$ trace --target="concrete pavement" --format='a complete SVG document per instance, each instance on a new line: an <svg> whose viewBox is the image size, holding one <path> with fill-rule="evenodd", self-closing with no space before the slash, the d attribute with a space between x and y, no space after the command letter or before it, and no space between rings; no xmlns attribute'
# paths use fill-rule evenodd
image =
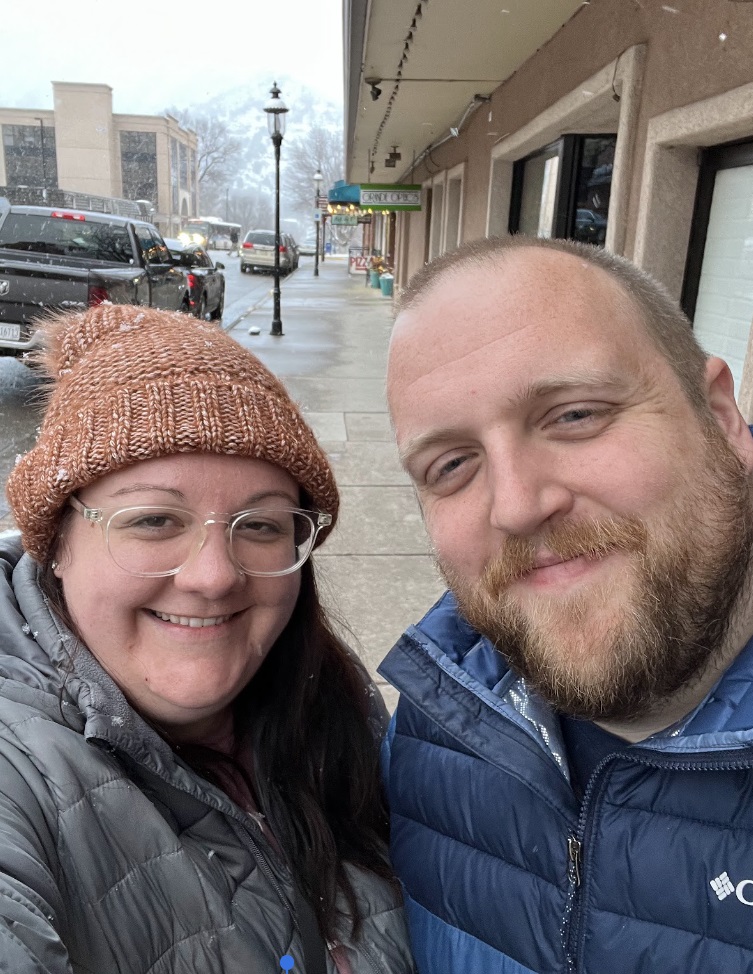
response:
<svg viewBox="0 0 753 974"><path fill-rule="evenodd" d="M398 463L387 414L384 383L388 340L391 324L391 300L347 273L347 260L334 257L320 264L320 277L313 278L313 261L307 258L282 287L281 310L284 335L275 339L269 335L272 315L271 296L230 327L228 334L254 352L280 378L302 409L332 461L342 498L339 524L315 557L324 599L346 626L345 636L372 672L407 625L418 620L444 589L428 553L428 544L412 486ZM392 688L378 681L391 710L397 698ZM259 327L260 335L249 335L248 328Z"/></svg>

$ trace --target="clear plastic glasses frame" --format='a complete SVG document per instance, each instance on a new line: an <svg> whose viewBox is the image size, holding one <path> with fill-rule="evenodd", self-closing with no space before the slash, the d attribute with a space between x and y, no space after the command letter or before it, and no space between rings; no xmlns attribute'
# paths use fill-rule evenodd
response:
<svg viewBox="0 0 753 974"><path fill-rule="evenodd" d="M91 523L101 527L109 554L115 564L129 574L140 577L163 577L177 574L204 545L209 525L224 524L229 554L234 565L245 574L257 577L275 577L289 574L299 569L310 556L319 532L333 522L330 514L291 508L278 509L256 508L229 514L210 512L203 516L190 509L158 505L145 505L106 509L86 507L74 494L68 498L69 505ZM264 529L270 534L270 527L289 514L294 524L308 529L308 535L299 542L292 531L292 545L293 563L286 567L273 570L259 570L248 566L238 555L243 543L237 539L236 530L239 525L248 525L251 518L267 519L269 523L256 525L259 539L248 546L260 552L269 552L275 540L261 536ZM141 512L147 517L162 514L190 520L180 538L146 540L133 544L131 554L126 554L126 546L116 541L113 549L112 527L122 516L135 515ZM160 546L167 557L168 547L166 542L171 543L174 550L180 550L182 555L177 566L166 569L150 571L134 569L140 556L136 553L140 543L144 552L144 562L150 560L145 553L151 550L151 560L159 560ZM279 542L285 543L282 535Z"/></svg>

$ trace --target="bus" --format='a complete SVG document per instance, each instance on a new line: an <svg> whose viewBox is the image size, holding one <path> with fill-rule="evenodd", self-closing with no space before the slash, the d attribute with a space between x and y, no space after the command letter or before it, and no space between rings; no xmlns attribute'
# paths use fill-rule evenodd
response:
<svg viewBox="0 0 753 974"><path fill-rule="evenodd" d="M241 225L220 220L218 217L199 217L186 220L177 236L183 241L197 244L206 249L234 250L238 248L241 237Z"/></svg>

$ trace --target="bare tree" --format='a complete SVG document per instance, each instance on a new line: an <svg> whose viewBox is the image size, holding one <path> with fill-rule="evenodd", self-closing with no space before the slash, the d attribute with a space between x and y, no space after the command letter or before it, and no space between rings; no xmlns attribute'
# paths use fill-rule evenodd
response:
<svg viewBox="0 0 753 974"><path fill-rule="evenodd" d="M229 219L233 222L240 223L244 231L255 229L272 227L274 219L272 200L266 195L257 190L248 190L238 193L230 194L228 204Z"/></svg>
<svg viewBox="0 0 753 974"><path fill-rule="evenodd" d="M226 122L206 112L170 108L166 111L178 120L181 126L193 130L197 136L197 173L202 199L211 199L217 195L216 190L220 187L227 185L237 164L237 157L241 147L240 140L231 134Z"/></svg>
<svg viewBox="0 0 753 974"><path fill-rule="evenodd" d="M323 194L337 180L342 179L344 169L343 136L342 131L334 131L318 126L312 126L305 135L291 138L286 150L284 177L284 188L286 199L292 211L305 215L313 214L315 199L314 173L320 168L324 178L321 187Z"/></svg>
<svg viewBox="0 0 753 974"><path fill-rule="evenodd" d="M287 149L284 182L285 195L290 209L305 218L313 218L316 192L313 177L318 168L322 174L321 193L326 194L329 188L344 176L343 134L341 130L334 130L314 125L305 135L291 139ZM335 227L328 221L328 236L338 248L347 245L355 233L356 227Z"/></svg>

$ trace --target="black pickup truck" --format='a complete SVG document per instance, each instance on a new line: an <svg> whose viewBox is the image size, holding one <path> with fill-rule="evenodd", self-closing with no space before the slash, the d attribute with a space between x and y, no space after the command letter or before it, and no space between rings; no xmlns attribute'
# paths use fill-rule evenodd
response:
<svg viewBox="0 0 753 974"><path fill-rule="evenodd" d="M175 264L167 247L155 227L148 223L117 215L44 207L11 205L6 198L0 197L0 355L22 356L35 347L35 319L52 310L78 310L107 301L114 303L142 305L189 312L190 307L185 276Z"/></svg>

